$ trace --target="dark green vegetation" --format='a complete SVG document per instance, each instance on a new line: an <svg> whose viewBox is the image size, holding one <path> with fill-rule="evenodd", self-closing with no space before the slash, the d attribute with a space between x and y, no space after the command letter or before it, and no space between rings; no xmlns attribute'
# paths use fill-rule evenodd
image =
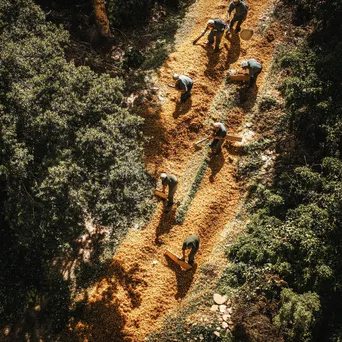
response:
<svg viewBox="0 0 342 342"><path fill-rule="evenodd" d="M53 322L51 328L60 329L66 322L71 295L68 280L64 280L59 269L55 270L51 262L62 256L77 256L79 246L76 238L85 233L85 222L90 216L95 223L112 227L110 239L114 245L128 227L141 224L151 213L151 195L152 181L145 171L142 159L141 134L142 120L124 108L123 81L104 74L99 76L86 67L76 68L73 63L65 60L63 49L69 44L68 33L46 21L42 11L29 0L5 0L0 2L0 160L0 227L1 254L0 271L0 318L2 325L14 322L26 312L33 316L32 308L39 304L45 320Z"/></svg>
<svg viewBox="0 0 342 342"><path fill-rule="evenodd" d="M277 58L277 69L288 74L280 88L285 101L286 113L282 130L277 133L276 151L279 157L275 162L275 178L272 186L255 185L251 187L248 203L250 208L251 220L247 227L247 232L227 251L232 264L220 281L238 289L234 318L235 326L234 337L248 341L341 341L342 331L341 305L342 301L342 159L342 71L340 64L342 53L342 43L340 38L342 34L342 3L338 1L295 0L286 2L294 11L293 21L297 25L310 25L314 30L301 45Z"/></svg>

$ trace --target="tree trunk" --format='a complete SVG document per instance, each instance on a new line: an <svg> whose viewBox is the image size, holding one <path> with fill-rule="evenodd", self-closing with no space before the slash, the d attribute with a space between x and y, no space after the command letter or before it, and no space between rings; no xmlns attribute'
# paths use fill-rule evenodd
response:
<svg viewBox="0 0 342 342"><path fill-rule="evenodd" d="M93 4L95 12L95 18L98 29L101 36L108 38L112 36L110 29L109 21L107 16L105 4L105 0L93 0Z"/></svg>

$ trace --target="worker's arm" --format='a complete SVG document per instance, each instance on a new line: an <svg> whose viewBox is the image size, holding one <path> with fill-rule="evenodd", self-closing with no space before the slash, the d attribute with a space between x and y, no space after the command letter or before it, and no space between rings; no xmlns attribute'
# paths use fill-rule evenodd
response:
<svg viewBox="0 0 342 342"><path fill-rule="evenodd" d="M166 188L167 187L163 185L162 187L162 191L165 192Z"/></svg>
<svg viewBox="0 0 342 342"><path fill-rule="evenodd" d="M177 91L182 93L183 94L187 91L187 87L186 84L182 83L182 81L181 80L177 80L175 87Z"/></svg>
<svg viewBox="0 0 342 342"><path fill-rule="evenodd" d="M201 34L202 36L206 33L209 28L209 25L207 25L205 29L206 30L203 30Z"/></svg>
<svg viewBox="0 0 342 342"><path fill-rule="evenodd" d="M182 256L181 260L184 261L185 261L185 250L182 250Z"/></svg>
<svg viewBox="0 0 342 342"><path fill-rule="evenodd" d="M230 16L232 12L235 8L234 4L233 3L232 1L228 9L227 16L227 21L231 20L230 19Z"/></svg>

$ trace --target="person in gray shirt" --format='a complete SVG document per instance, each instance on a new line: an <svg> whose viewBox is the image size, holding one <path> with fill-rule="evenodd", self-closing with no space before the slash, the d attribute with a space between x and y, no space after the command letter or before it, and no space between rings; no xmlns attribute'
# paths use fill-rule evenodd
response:
<svg viewBox="0 0 342 342"><path fill-rule="evenodd" d="M215 50L213 51L218 52L219 50L219 46L223 36L223 34L227 24L221 20L219 19L212 19L208 20L207 25L205 29L202 33L203 36L209 29L211 30L208 36L208 43L206 44L212 45L214 42L214 38L215 40Z"/></svg>
<svg viewBox="0 0 342 342"><path fill-rule="evenodd" d="M251 58L251 59L244 61L241 64L242 69L246 70L247 68L249 71L249 75L250 79L249 84L249 88L252 88L255 84L258 76L262 70L262 64L256 61L255 59Z"/></svg>
<svg viewBox="0 0 342 342"><path fill-rule="evenodd" d="M164 193L166 188L168 185L168 200L167 207L171 207L173 205L174 201L174 196L177 189L178 181L177 177L174 175L165 173L161 173L160 177L162 182L162 189Z"/></svg>
<svg viewBox="0 0 342 342"><path fill-rule="evenodd" d="M228 8L228 15L227 22L228 20L229 22L232 11L235 10L234 16L233 17L229 25L228 32L232 29L233 25L237 22L237 24L235 30L236 33L240 32L242 22L246 19L248 11L248 7L243 0L233 0Z"/></svg>
<svg viewBox="0 0 342 342"><path fill-rule="evenodd" d="M227 132L227 130L223 123L217 122L215 123L213 123L213 140L210 146L212 150L212 154L214 155L218 155L221 151L221 148L224 142Z"/></svg>
<svg viewBox="0 0 342 342"><path fill-rule="evenodd" d="M197 252L199 248L200 239L199 236L195 235L190 235L189 237L184 240L182 248L182 256L181 260L185 261L185 252L187 249L191 249L191 250L188 256L188 263L192 266L194 263L194 257Z"/></svg>
<svg viewBox="0 0 342 342"><path fill-rule="evenodd" d="M181 103L185 103L188 98L190 98L191 94L191 90L193 86L193 80L189 77L182 75L175 74L174 73L173 78L176 82L175 85L175 89L181 92L181 96L180 101Z"/></svg>

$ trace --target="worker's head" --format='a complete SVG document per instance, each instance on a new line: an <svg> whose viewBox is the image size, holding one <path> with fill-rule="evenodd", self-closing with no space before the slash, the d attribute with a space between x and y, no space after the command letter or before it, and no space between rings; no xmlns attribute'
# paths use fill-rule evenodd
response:
<svg viewBox="0 0 342 342"><path fill-rule="evenodd" d="M166 179L167 175L166 173L162 173L161 172L160 177L162 180Z"/></svg>
<svg viewBox="0 0 342 342"><path fill-rule="evenodd" d="M179 80L179 76L180 78L179 74L175 74L177 73L173 74L173 79L175 80Z"/></svg>
<svg viewBox="0 0 342 342"><path fill-rule="evenodd" d="M248 61L244 60L241 64L241 66L244 70L245 69L248 67Z"/></svg>
<svg viewBox="0 0 342 342"><path fill-rule="evenodd" d="M209 27L213 27L215 24L214 20L210 19L211 20L208 20L207 24Z"/></svg>
<svg viewBox="0 0 342 342"><path fill-rule="evenodd" d="M219 129L221 125L219 122L216 122L212 124L212 129L215 131Z"/></svg>
<svg viewBox="0 0 342 342"><path fill-rule="evenodd" d="M240 0L233 0L234 5L238 5L240 2Z"/></svg>

